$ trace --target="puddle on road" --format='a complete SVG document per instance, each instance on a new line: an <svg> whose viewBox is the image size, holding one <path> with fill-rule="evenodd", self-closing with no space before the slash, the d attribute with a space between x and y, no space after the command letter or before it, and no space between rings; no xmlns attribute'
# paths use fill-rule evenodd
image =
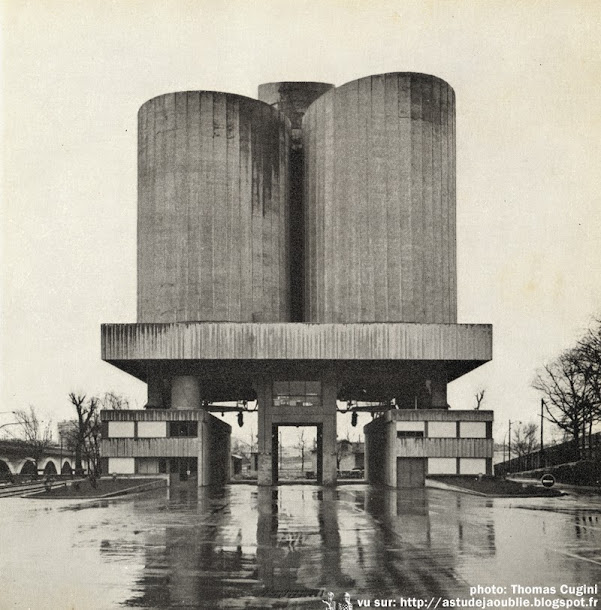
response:
<svg viewBox="0 0 601 610"><path fill-rule="evenodd" d="M223 608L303 605L318 608L327 591L350 592L353 597L467 597L469 585L524 585L593 584L601 579L601 530L598 499L578 498L495 500L430 489L410 490L373 489L359 484L330 489L307 486L269 488L241 485L217 490L176 487L118 500L82 504L60 501L3 499L0 532L0 574L4 604L11 608L104 608L127 607L162 608L193 607Z"/></svg>

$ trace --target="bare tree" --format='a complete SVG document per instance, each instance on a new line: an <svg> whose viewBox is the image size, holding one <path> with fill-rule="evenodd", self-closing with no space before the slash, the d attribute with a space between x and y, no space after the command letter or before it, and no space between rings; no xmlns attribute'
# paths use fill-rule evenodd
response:
<svg viewBox="0 0 601 610"><path fill-rule="evenodd" d="M528 424L516 425L513 431L512 445L518 457L522 457L538 450L539 444L537 439L538 427L535 423L526 423Z"/></svg>
<svg viewBox="0 0 601 610"><path fill-rule="evenodd" d="M594 324L578 342L574 351L581 374L588 392L588 409L584 416L584 422L583 436L588 436L589 442L592 434L594 424L601 421L601 320L597 319Z"/></svg>
<svg viewBox="0 0 601 610"><path fill-rule="evenodd" d="M28 410L20 410L14 411L14 415L17 421L19 428L19 432L17 438L25 444L29 453L35 462L37 468L38 462L52 444L51 421L47 422L44 427L43 421L39 419L34 406L30 405Z"/></svg>
<svg viewBox="0 0 601 610"><path fill-rule="evenodd" d="M77 421L77 425L74 429L74 437L73 442L75 453L75 470L77 474L83 474L83 457L89 460L90 453L89 448L88 441L96 435L96 445L98 445L99 427L99 420L98 416L99 404L98 398L93 397L86 400L86 395L70 393L69 400L76 409Z"/></svg>
<svg viewBox="0 0 601 610"><path fill-rule="evenodd" d="M305 428L300 428L298 435L298 441L295 447L300 450L301 454L301 472L305 473L304 472L305 458L305 454L307 446L307 441L305 437Z"/></svg>
<svg viewBox="0 0 601 610"><path fill-rule="evenodd" d="M483 402L485 394L486 389L480 389L475 395L476 403L475 410L479 410L482 402Z"/></svg>
<svg viewBox="0 0 601 610"><path fill-rule="evenodd" d="M105 410L126 410L130 409L130 400L124 395L118 394L113 391L108 391L98 398L100 409Z"/></svg>
<svg viewBox="0 0 601 610"><path fill-rule="evenodd" d="M580 457L584 439L586 426L590 419L593 411L593 397L590 378L584 373L578 350L574 349L564 352L554 361L538 372L532 386L544 395L547 414L549 419L568 434L573 441L577 456Z"/></svg>

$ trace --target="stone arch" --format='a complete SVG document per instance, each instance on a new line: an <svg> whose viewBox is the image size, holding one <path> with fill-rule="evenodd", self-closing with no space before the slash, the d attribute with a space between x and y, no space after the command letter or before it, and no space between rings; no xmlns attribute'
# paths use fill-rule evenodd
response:
<svg viewBox="0 0 601 610"><path fill-rule="evenodd" d="M4 460L0 460L0 480L4 480L10 478L10 477L12 473L10 466L8 462Z"/></svg>
<svg viewBox="0 0 601 610"><path fill-rule="evenodd" d="M65 460L62 466L61 470L61 474L65 474L69 475L72 474L73 469L69 461Z"/></svg>
<svg viewBox="0 0 601 610"><path fill-rule="evenodd" d="M53 460L48 460L45 466L43 471L44 475L54 475L58 474L56 466Z"/></svg>
<svg viewBox="0 0 601 610"><path fill-rule="evenodd" d="M38 469L44 472L45 475L50 474L57 474L60 468L60 460L61 459L47 456L39 460L38 465ZM52 466L49 465L52 464Z"/></svg>
<svg viewBox="0 0 601 610"><path fill-rule="evenodd" d="M37 468L34 460L30 459L25 459L20 465L18 470L19 474L24 475L37 475Z"/></svg>

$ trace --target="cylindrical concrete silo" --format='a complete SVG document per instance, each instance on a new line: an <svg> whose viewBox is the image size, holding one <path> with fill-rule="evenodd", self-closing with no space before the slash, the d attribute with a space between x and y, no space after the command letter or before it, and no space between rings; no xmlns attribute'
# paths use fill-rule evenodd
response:
<svg viewBox="0 0 601 610"><path fill-rule="evenodd" d="M138 205L138 322L220 321L250 321L277 322L289 320L288 165L290 142L290 121L281 113L262 102L241 96L215 92L194 91L162 95L144 103L139 112Z"/></svg>
<svg viewBox="0 0 601 610"><path fill-rule="evenodd" d="M440 78L416 73L392 73L359 79L327 92L311 105L303 119L303 144L305 152L305 318L307 322L385 322L456 323L455 162L455 97L452 88Z"/></svg>

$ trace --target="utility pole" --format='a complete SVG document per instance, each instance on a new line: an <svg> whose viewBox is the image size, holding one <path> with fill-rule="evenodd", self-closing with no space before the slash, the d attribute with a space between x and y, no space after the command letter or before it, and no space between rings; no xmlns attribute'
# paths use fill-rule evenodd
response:
<svg viewBox="0 0 601 610"><path fill-rule="evenodd" d="M543 429L543 422L544 420L543 415L543 411L545 404L544 400L545 399L541 398L541 413L540 418L541 416L540 429L540 465L545 468L544 452Z"/></svg>
<svg viewBox="0 0 601 610"><path fill-rule="evenodd" d="M509 429L508 450L508 469L510 473L512 471L511 464L511 427L512 423L514 423L521 424L522 422L521 421L515 422L511 422L513 421L509 420Z"/></svg>

